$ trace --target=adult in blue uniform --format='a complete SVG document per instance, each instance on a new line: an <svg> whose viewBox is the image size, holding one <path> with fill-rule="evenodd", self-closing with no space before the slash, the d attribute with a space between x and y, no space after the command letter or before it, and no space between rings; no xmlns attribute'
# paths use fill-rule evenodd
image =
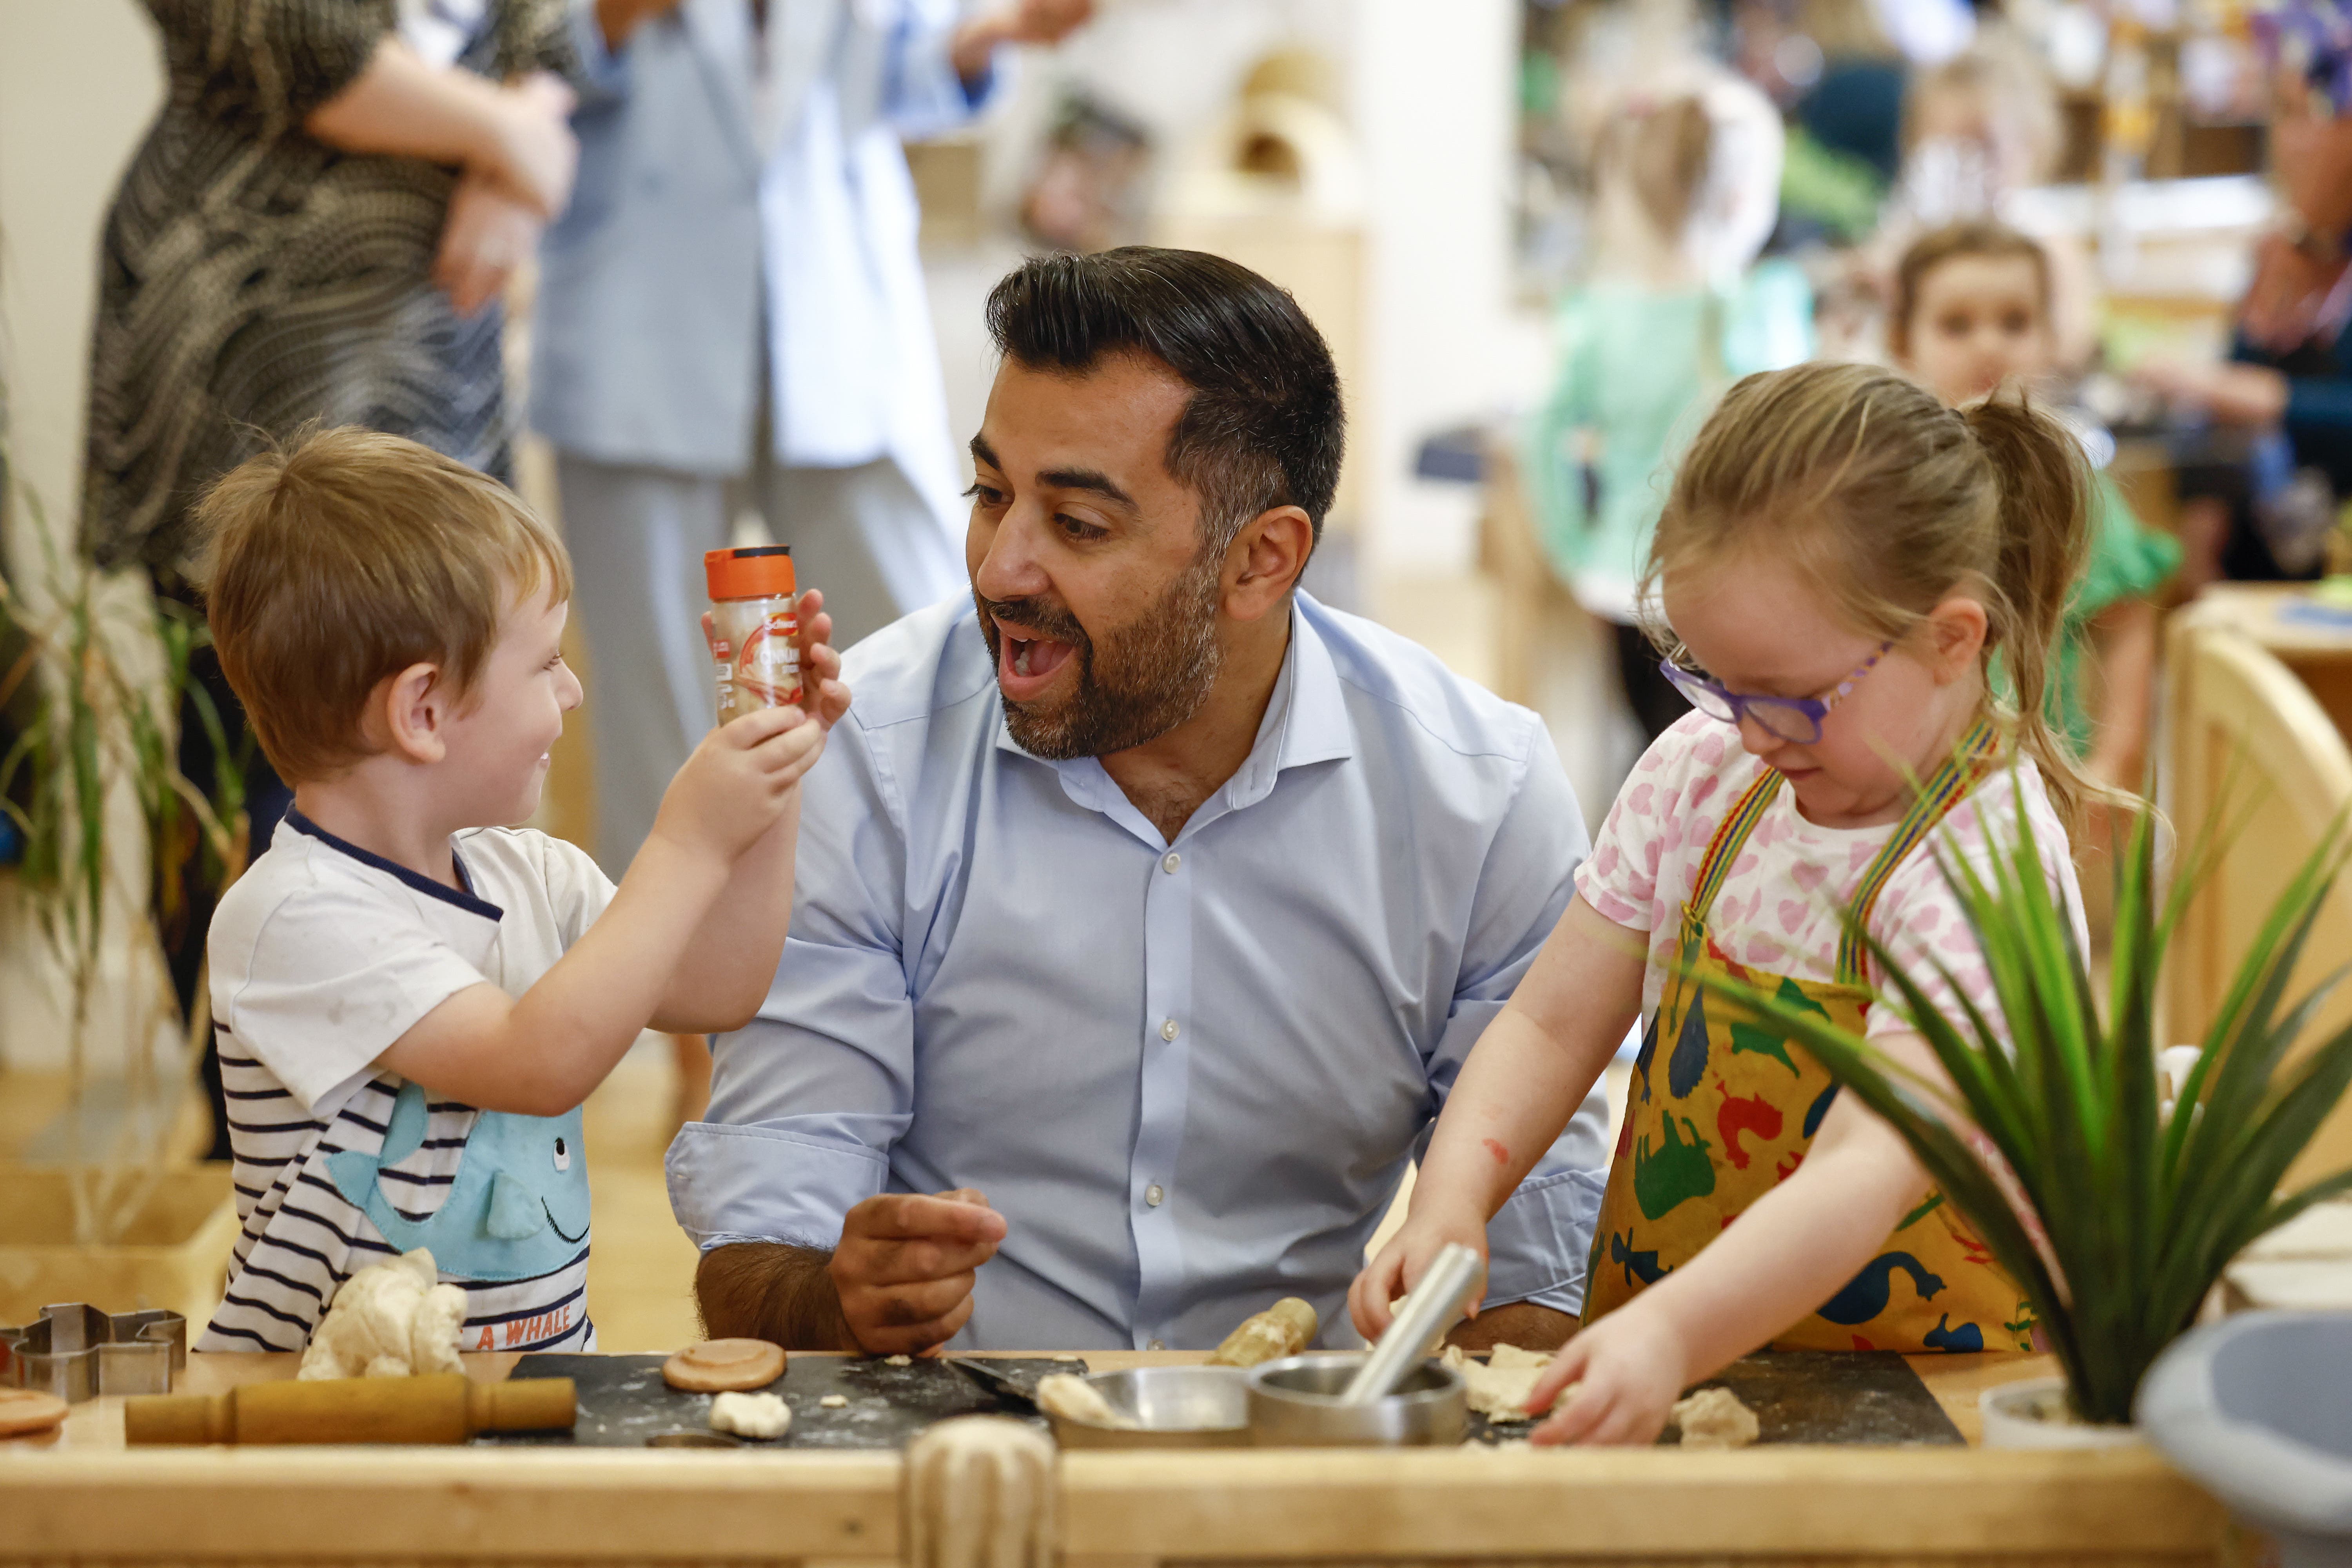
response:
<svg viewBox="0 0 2352 1568"><path fill-rule="evenodd" d="M734 518L751 509L794 553L803 584L823 588L844 646L905 612L957 592L955 471L916 247L919 215L900 142L960 126L989 100L1003 44L1055 39L1087 15L1091 0L1022 0L967 20L950 0L578 0L573 34L588 78L572 121L582 149L576 201L542 243L532 417L554 446L598 714L597 854L616 875L648 831L664 786L710 722L709 661L697 626L706 598L701 552L728 543Z"/></svg>

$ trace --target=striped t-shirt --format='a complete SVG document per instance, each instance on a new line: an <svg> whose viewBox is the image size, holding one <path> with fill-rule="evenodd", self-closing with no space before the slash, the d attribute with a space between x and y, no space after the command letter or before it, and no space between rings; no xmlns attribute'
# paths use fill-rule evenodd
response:
<svg viewBox="0 0 2352 1568"><path fill-rule="evenodd" d="M563 955L612 899L613 885L578 847L530 830L477 829L453 836L452 857L463 890L444 886L324 832L296 811L219 905L210 931L210 982L242 1223L224 1300L196 1348L208 1352L302 1349L341 1283L356 1269L422 1245L433 1252L442 1279L468 1292L461 1350L593 1349L584 1292L589 1249L587 1184L578 1109L554 1119L478 1111L375 1068L376 1058L425 1014L457 992L487 981L519 997Z"/></svg>

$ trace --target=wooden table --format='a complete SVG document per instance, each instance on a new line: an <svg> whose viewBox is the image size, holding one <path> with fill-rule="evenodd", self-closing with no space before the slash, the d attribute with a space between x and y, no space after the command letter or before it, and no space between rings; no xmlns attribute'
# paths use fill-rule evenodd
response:
<svg viewBox="0 0 2352 1568"><path fill-rule="evenodd" d="M2216 1563L2229 1535L2221 1508L2144 1447L2094 1453L1773 1447L1726 1454L1664 1450L1243 1450L1071 1453L1061 1459L1055 1533L1066 1568L1155 1568L1159 1564L1673 1563L2073 1568ZM0 1443L0 1563L649 1563L786 1562L823 1568L875 1568L900 1552L900 1461L895 1454L427 1448L122 1449L120 1400L79 1405L63 1433L45 1445ZM1917 1357L1923 1379L1973 1442L1979 1389L2048 1370L2039 1357ZM191 1356L184 1392L292 1375L294 1356ZM1094 1369L1190 1363L1196 1354L1087 1352ZM514 1356L467 1356L473 1376L504 1377Z"/></svg>

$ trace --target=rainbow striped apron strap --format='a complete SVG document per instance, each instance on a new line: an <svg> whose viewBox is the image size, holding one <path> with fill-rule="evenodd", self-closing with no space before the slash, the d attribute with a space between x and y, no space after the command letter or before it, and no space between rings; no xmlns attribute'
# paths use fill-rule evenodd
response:
<svg viewBox="0 0 2352 1568"><path fill-rule="evenodd" d="M1866 987L1869 950L1864 932L1880 894L1902 861L1979 782L1994 751L1997 736L1992 723L1981 718L1969 729L1917 794L1890 837L1865 869L1853 894L1838 952L1838 978L1843 984Z"/></svg>

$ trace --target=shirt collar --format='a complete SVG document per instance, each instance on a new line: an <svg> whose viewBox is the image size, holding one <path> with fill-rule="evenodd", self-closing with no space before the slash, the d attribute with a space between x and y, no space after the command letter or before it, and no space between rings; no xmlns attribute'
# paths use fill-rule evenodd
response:
<svg viewBox="0 0 2352 1568"><path fill-rule="evenodd" d="M373 853L319 826L298 809L289 808L282 822L354 860L388 874L413 889L495 922L503 920L503 909L477 896L469 871L453 842L450 847L454 867L463 887L455 890L383 857Z"/></svg>
<svg viewBox="0 0 2352 1568"><path fill-rule="evenodd" d="M1305 611L1315 603L1302 589L1292 594L1289 646L1250 753L1234 773L1188 825L1187 832L1225 812L1255 805L1271 792L1281 773L1292 767L1352 757L1355 741L1341 684L1331 652ZM1056 762L1029 754L1011 734L999 699L996 747L1056 770L1071 800L1092 810L1115 813L1113 803L1126 804L1123 793L1094 756Z"/></svg>

